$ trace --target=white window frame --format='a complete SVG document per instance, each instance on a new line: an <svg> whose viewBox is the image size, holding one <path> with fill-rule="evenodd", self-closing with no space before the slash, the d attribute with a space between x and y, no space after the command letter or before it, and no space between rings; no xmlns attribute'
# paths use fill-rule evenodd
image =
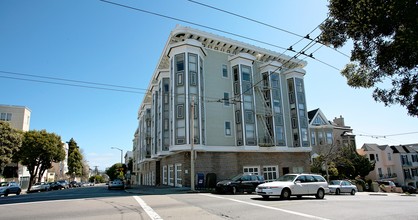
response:
<svg viewBox="0 0 418 220"><path fill-rule="evenodd" d="M243 173L248 174L252 174L259 175L260 173L260 166L244 166L243 169Z"/></svg>
<svg viewBox="0 0 418 220"><path fill-rule="evenodd" d="M175 176L175 187L182 187L182 174L181 176L182 170L182 165L181 163L177 163L176 165L175 163L175 168L174 172Z"/></svg>
<svg viewBox="0 0 418 220"><path fill-rule="evenodd" d="M228 65L224 64L223 63L221 69L222 67L222 77L224 78L228 78L229 76ZM224 69L225 71L226 69L226 76L225 76L224 72L225 73Z"/></svg>
<svg viewBox="0 0 418 220"><path fill-rule="evenodd" d="M163 184L166 185L168 184L167 171L167 166L163 166Z"/></svg>
<svg viewBox="0 0 418 220"><path fill-rule="evenodd" d="M230 121L225 121L224 125L225 135L225 136L230 137L228 136L232 136L232 122ZM227 123L229 123L229 128L227 127Z"/></svg>
<svg viewBox="0 0 418 220"><path fill-rule="evenodd" d="M174 165L172 164L170 165L168 165L168 185L173 186L174 186Z"/></svg>
<svg viewBox="0 0 418 220"><path fill-rule="evenodd" d="M279 170L277 165L273 165L269 166L263 166L263 174L265 181L270 182L268 181L273 181L279 177L279 175L278 170ZM269 176L270 173L272 177L273 178L268 178Z"/></svg>

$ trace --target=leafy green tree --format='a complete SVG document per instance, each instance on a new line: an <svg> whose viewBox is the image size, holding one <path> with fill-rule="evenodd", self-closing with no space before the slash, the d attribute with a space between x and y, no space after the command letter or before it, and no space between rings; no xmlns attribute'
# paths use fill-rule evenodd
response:
<svg viewBox="0 0 418 220"><path fill-rule="evenodd" d="M117 179L115 178L124 179L124 175L121 175L121 170L123 174L125 174L127 170L126 164L116 163L106 170L106 174L109 176L110 180Z"/></svg>
<svg viewBox="0 0 418 220"><path fill-rule="evenodd" d="M18 151L20 147L21 147L23 134L20 132L12 128L8 122L0 121L0 175L6 165L12 162L13 155Z"/></svg>
<svg viewBox="0 0 418 220"><path fill-rule="evenodd" d="M92 176L89 178L89 182L101 183L105 182L104 178L100 175L95 175L93 176Z"/></svg>
<svg viewBox="0 0 418 220"><path fill-rule="evenodd" d="M321 25L322 33L320 40L324 43L332 45L336 48L342 47L350 38L354 47L351 54L351 61L341 72L347 79L347 84L355 88L374 88L373 97L376 101L382 102L387 106L393 104L399 104L407 108L409 115L416 117L418 116L418 24L417 16L418 5L416 0L358 0L354 1L340 0L329 0L329 18Z"/></svg>
<svg viewBox="0 0 418 220"><path fill-rule="evenodd" d="M53 133L49 133L45 130L38 131L36 130L32 130L25 133L24 136L21 149L16 156L21 163L26 166L30 174L29 189L33 183L36 177L38 177L37 181L40 181L44 173L47 169L52 168L52 162L59 162L65 159L65 152L62 141L61 142L61 137Z"/></svg>
<svg viewBox="0 0 418 220"><path fill-rule="evenodd" d="M340 178L345 178L354 179L359 176L364 179L364 177L368 175L370 171L374 170L374 163L369 161L367 157L358 154L355 149L351 146L345 146L341 148L338 156L335 161L338 171Z"/></svg>
<svg viewBox="0 0 418 220"><path fill-rule="evenodd" d="M67 174L74 177L77 176L81 176L83 172L83 157L80 151L79 147L73 138L72 137L68 143L69 147L68 152L68 158L67 162L68 168L68 172Z"/></svg>

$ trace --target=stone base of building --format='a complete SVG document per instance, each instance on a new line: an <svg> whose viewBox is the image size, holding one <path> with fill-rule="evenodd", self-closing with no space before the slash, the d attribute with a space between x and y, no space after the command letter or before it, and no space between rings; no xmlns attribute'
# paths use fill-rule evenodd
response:
<svg viewBox="0 0 418 220"><path fill-rule="evenodd" d="M275 153L269 152L196 152L195 168L196 182L196 186L206 188L213 187L213 182L231 178L242 173L254 173L264 176L266 180L273 180L282 175L289 173L296 173L309 172L310 164L309 165L310 152L279 152ZM149 159L139 164L139 171L135 182L139 185L150 185L154 186L165 185L177 187L191 187L191 171L190 152L179 152L157 159Z"/></svg>

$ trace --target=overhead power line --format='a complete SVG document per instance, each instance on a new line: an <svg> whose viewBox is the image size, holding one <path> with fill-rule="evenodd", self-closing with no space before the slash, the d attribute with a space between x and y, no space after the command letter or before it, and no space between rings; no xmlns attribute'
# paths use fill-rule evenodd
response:
<svg viewBox="0 0 418 220"><path fill-rule="evenodd" d="M41 80L32 79L15 77L1 76L0 77L1 78L3 78L17 80L34 82L43 83L60 85L67 86L79 87L86 88L94 89L105 90L113 91L130 93L145 94L145 92L134 91L119 89L108 88L102 87L92 86L76 84L64 83L56 82Z"/></svg>
<svg viewBox="0 0 418 220"><path fill-rule="evenodd" d="M17 75L22 76L39 78L56 80L60 81L64 81L69 82L87 84L96 85L110 87L120 88L134 90L141 90L145 91L148 89L143 89L141 88L124 86L112 84L108 84L93 82L86 81L76 80L61 78L44 76L28 74L15 72L5 71L0 70L0 73L8 74L13 75Z"/></svg>
<svg viewBox="0 0 418 220"><path fill-rule="evenodd" d="M302 39L295 43L293 46L297 44L305 38L311 41L313 41L314 40L309 38L309 34L305 36L286 30L270 24L253 19L246 16L241 15L219 8L193 0L187 0L190 2L197 4L219 11L250 21L268 27L287 33L298 37L301 37ZM318 40L316 40L319 44L323 45L349 58L350 57L346 54L340 51L325 44ZM316 30L319 26L318 27L314 29L311 33Z"/></svg>
<svg viewBox="0 0 418 220"><path fill-rule="evenodd" d="M100 1L117 6L126 8L144 13L149 14L156 16L162 17L168 19L178 21L197 26L227 34L234 36L252 41L259 43L277 48L282 49L296 53L295 52L294 50L290 50L290 48L287 48L270 43L252 38L226 31L216 28L215 28L205 25L200 24L182 19L177 18L146 10L114 2L105 0L98 0ZM338 68L334 67L330 64L326 64L326 65L334 68L335 69L339 70ZM320 62L325 64L327 62L321 61ZM319 60L315 58L314 60ZM309 36L304 36L307 37ZM312 58L314 57L309 57Z"/></svg>

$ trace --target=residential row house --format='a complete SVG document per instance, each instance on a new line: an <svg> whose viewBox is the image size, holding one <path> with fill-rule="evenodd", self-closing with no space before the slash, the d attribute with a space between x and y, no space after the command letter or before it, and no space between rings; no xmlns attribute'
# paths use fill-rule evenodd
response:
<svg viewBox="0 0 418 220"><path fill-rule="evenodd" d="M311 158L312 160L321 155L331 155L337 153L341 147L345 146L349 146L355 151L356 147L355 136L353 133L353 129L345 124L345 120L342 116L336 117L331 121L328 120L320 108L313 110L308 112L309 123L310 139L311 147L312 145Z"/></svg>
<svg viewBox="0 0 418 220"><path fill-rule="evenodd" d="M418 144L402 145L395 146L371 144L364 144L359 150L359 154L366 155L369 160L375 163L375 169L369 173L369 174L366 178L377 181L392 181L396 184L400 186L411 185L417 188L418 184Z"/></svg>

